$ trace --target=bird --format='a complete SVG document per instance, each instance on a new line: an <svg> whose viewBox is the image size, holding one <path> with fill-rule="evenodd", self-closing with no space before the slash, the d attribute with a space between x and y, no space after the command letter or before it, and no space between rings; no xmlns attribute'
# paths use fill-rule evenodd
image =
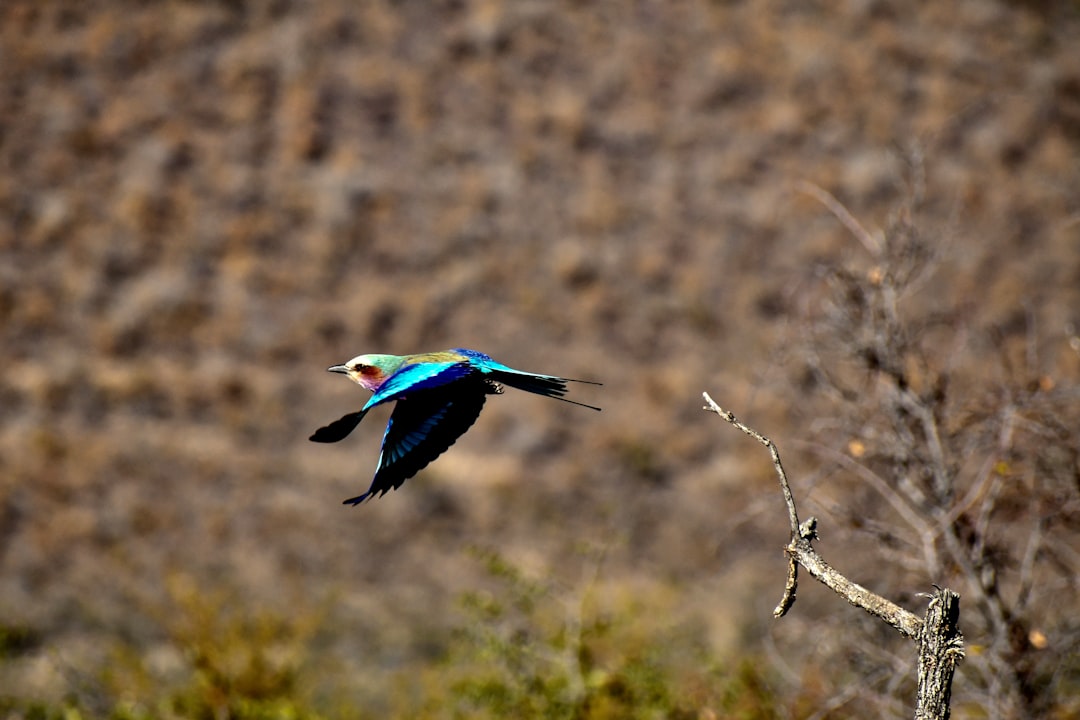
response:
<svg viewBox="0 0 1080 720"><path fill-rule="evenodd" d="M385 429L376 471L370 487L361 495L347 499L342 503L355 506L376 495L383 496L391 489L395 490L443 453L474 424L488 396L502 394L507 386L598 411L598 407L565 398L568 382L598 385L602 383L520 371L498 362L484 353L464 348L408 355L366 354L357 356L345 363L328 367L329 372L342 374L373 393L364 406L315 431L308 439L320 443L337 443L350 434L373 407L391 402L397 402Z"/></svg>

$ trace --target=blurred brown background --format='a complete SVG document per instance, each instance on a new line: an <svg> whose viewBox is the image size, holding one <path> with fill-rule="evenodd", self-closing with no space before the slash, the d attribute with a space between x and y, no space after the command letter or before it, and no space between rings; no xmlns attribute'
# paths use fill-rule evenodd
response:
<svg viewBox="0 0 1080 720"><path fill-rule="evenodd" d="M234 613L256 608L319 616L308 651L333 659L320 691L382 708L387 674L437 655L460 593L488 582L468 547L496 548L525 570L577 587L592 564L582 547L604 548L600 597L635 597L649 616L696 619L718 657L773 653L818 613L846 613L839 601L810 586L789 621L769 617L783 583L786 520L764 452L700 408L703 389L781 444L808 435L812 410L796 392L799 368L787 353L821 263L863 263L865 250L800 181L828 190L870 231L882 227L922 183L919 223L941 250L941 262L913 302L925 308L965 306L965 333L1034 312L1047 336L1067 337L1080 315L1080 7L1072 2L576 2L7 2L0 7L0 621L16 642L0 666L0 696L43 698L89 693L121 648L163 678L184 663L164 629L184 596L219 593ZM451 451L398 491L356 509L339 505L369 485L385 415L373 415L340 446L309 444L309 432L364 402L364 392L324 369L362 352L406 353L459 346L477 348L516 368L603 381L603 388L573 387L576 398L604 406L599 414L515 392L491 400L477 424ZM948 579L897 574L837 527L823 542L825 556L875 590L914 593ZM1061 344L1051 367L1059 384L1077 383L1078 357ZM791 447L789 467L799 492L814 466ZM802 681L782 675L777 693Z"/></svg>

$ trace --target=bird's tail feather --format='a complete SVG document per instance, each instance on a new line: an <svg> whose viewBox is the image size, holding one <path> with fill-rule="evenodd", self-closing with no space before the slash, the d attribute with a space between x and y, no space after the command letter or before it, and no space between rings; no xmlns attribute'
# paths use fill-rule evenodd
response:
<svg viewBox="0 0 1080 720"><path fill-rule="evenodd" d="M555 399L565 402L599 411L601 408L565 398L568 382L573 382L596 385L601 385L602 383L590 381L511 371L494 370L490 372L491 377L504 384L517 389Z"/></svg>

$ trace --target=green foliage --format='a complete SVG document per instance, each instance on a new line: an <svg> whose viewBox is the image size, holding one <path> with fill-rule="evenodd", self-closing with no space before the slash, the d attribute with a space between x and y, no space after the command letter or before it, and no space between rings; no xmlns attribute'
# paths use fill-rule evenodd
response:
<svg viewBox="0 0 1080 720"><path fill-rule="evenodd" d="M433 720L503 718L584 720L738 718L748 720L770 720L783 714L762 664L745 661L728 667L713 655L700 622L677 618L674 595L648 590L626 597L626 589L602 589L596 580L568 589L549 577L532 577L495 550L473 550L491 579L490 587L464 593L459 600L464 621L453 632L442 656L427 665L409 667L397 672L388 709L380 706L387 698L363 698L359 701L380 709L376 716ZM0 699L0 717L17 720L311 720L372 715L368 708L356 709L356 698L322 695L317 708L310 693L319 674L310 656L324 614L295 604L286 612L253 605L237 593L207 591L181 576L168 583L170 602L154 611L176 665L169 673L149 661L143 648L118 645L105 669L69 698L55 704Z"/></svg>
<svg viewBox="0 0 1080 720"><path fill-rule="evenodd" d="M166 653L176 658L174 673L163 673L150 667L144 649L121 644L112 649L110 660L96 676L77 678L79 687L68 699L54 703L0 697L0 716L9 720L89 720L94 717L111 720L317 720L324 715L314 709L308 697L310 645L324 615L295 602L286 613L270 607L254 606L237 592L209 591L182 577L173 577L168 585L169 602L163 607L152 609L168 642ZM20 634L6 632L0 637L6 650L23 645Z"/></svg>
<svg viewBox="0 0 1080 720"><path fill-rule="evenodd" d="M577 594L560 589L553 580L529 577L497 552L486 550L475 553L496 582L498 592L466 592L460 601L467 621L458 631L444 661L402 681L404 700L398 715L433 720L468 718L535 718L577 720L734 717L750 719L779 717L780 713L767 677L755 664L747 662L726 669L711 653L700 627L692 622L674 624L663 620L667 615L661 599L633 599L614 609L602 607L594 587Z"/></svg>
<svg viewBox="0 0 1080 720"><path fill-rule="evenodd" d="M82 716L76 708L66 703L61 703L54 705L39 702L19 703L13 699L0 697L0 717L12 720L81 720Z"/></svg>
<svg viewBox="0 0 1080 720"><path fill-rule="evenodd" d="M156 717L171 717L211 720L234 718L241 720L300 720L319 718L318 714L307 706L301 679L308 653L307 647L322 619L321 614L309 611L284 612L266 607L254 607L228 592L208 592L183 578L174 578L169 587L173 608L161 622L172 644L181 651L189 670L183 683L165 697L124 705L112 714L115 720L140 720ZM133 684L131 672L110 678L118 691ZM146 674L136 666L136 674Z"/></svg>

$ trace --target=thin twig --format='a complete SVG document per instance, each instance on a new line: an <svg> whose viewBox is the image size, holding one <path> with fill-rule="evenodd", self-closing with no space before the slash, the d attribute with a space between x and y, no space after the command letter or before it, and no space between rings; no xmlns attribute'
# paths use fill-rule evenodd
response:
<svg viewBox="0 0 1080 720"><path fill-rule="evenodd" d="M799 531L799 521L792 493L776 447L769 439L742 423L729 411L723 410L712 398L707 392L702 394L707 403L705 409L710 410L768 448L781 483L781 487L788 510L791 530L793 535L797 535Z"/></svg>
<svg viewBox="0 0 1080 720"><path fill-rule="evenodd" d="M703 396L707 403L704 409L712 411L731 424L768 448L780 481L782 491L788 510L792 541L799 537L801 532L798 516L791 490L776 447L770 440L737 420L733 413L724 410L705 392ZM783 617L795 602L798 582L798 565L795 554L791 553L789 545L788 556L788 572L784 590L781 599L773 611L774 617ZM815 521L812 517L806 531L812 534Z"/></svg>
<svg viewBox="0 0 1080 720"><path fill-rule="evenodd" d="M881 242L861 225L858 221L833 195L816 184L805 181L800 181L795 184L797 189L816 199L838 219L866 248L875 259L881 255Z"/></svg>
<svg viewBox="0 0 1080 720"><path fill-rule="evenodd" d="M1042 546L1044 529L1047 521L1045 517L1040 515L1033 524L1028 540L1020 568L1020 577L1019 588L1014 606L1014 611L1021 612L1026 610L1034 585L1034 576L1033 572L1035 561Z"/></svg>

